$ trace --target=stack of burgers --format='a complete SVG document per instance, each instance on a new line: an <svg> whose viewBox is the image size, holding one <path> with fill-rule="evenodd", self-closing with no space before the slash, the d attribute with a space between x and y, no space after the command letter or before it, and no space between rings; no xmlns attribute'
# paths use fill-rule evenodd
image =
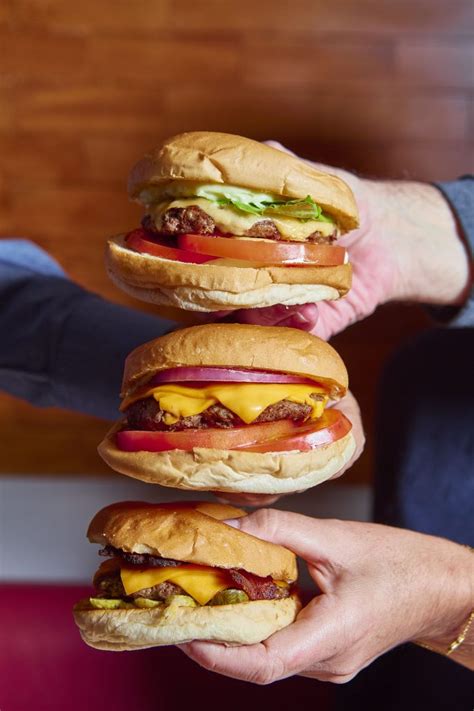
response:
<svg viewBox="0 0 474 711"><path fill-rule="evenodd" d="M259 494L280 494L304 490L332 477L346 465L356 450L351 423L335 405L347 393L348 375L342 359L329 344L305 332L288 328L219 323L179 329L135 349L126 360L122 388L121 417L99 446L100 455L115 471L144 481L178 489ZM336 244L338 236L358 225L357 209L350 189L340 179L321 172L294 157L251 140L225 134L198 132L172 137L133 167L129 182L130 195L146 206L142 227L109 241L106 266L114 282L128 293L152 303L198 311L303 303L340 298L350 289L351 267L344 249ZM246 515L242 509L204 502L165 504L127 502L108 506L95 516L88 529L89 540L102 546L99 554L106 557L94 575L94 594L76 605L74 615L84 641L98 649L124 650L203 639L229 644L249 644L261 641L294 620L301 606L295 588L297 571L295 555L286 549L243 533L224 521Z"/></svg>

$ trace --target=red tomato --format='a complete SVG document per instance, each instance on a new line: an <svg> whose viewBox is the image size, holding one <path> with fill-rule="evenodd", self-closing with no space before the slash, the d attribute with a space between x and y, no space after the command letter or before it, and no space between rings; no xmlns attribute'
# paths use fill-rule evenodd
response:
<svg viewBox="0 0 474 711"><path fill-rule="evenodd" d="M296 433L287 437L283 437L273 441L250 446L244 449L254 452L271 452L296 450L301 451L309 451L318 447L332 443L344 437L352 428L351 422L337 409L330 408L325 411L322 417L315 422L298 428Z"/></svg>
<svg viewBox="0 0 474 711"><path fill-rule="evenodd" d="M274 422L258 424L226 429L214 428L200 430L196 429L178 432L154 431L121 431L116 434L116 441L119 449L130 452L141 451L151 451L156 452L179 449L189 451L196 447L200 447L216 449L237 449L250 446L264 441L286 437L294 433L298 427L290 420L279 420Z"/></svg>
<svg viewBox="0 0 474 711"><path fill-rule="evenodd" d="M158 241L151 240L143 229L136 229L128 234L126 238L127 247L141 253L151 254L150 255L172 260L191 263L205 263L213 260L213 257L172 247L162 244Z"/></svg>
<svg viewBox="0 0 474 711"><path fill-rule="evenodd" d="M179 432L122 431L116 434L116 442L119 450L131 452L144 451L158 452L178 449L188 451L196 447L216 449L241 450L256 452L285 451L297 450L308 451L317 447L334 442L346 435L351 430L352 426L348 419L338 410L328 409L316 423L298 425L290 420L279 420L274 422L227 429L214 428L205 430L191 430Z"/></svg>
<svg viewBox="0 0 474 711"><path fill-rule="evenodd" d="M274 265L284 264L289 265L306 265L333 266L343 264L345 257L345 248L338 246L290 242L269 242L256 239L235 239L231 237L218 237L187 234L178 236L178 244L180 248L194 252L226 258L252 261Z"/></svg>

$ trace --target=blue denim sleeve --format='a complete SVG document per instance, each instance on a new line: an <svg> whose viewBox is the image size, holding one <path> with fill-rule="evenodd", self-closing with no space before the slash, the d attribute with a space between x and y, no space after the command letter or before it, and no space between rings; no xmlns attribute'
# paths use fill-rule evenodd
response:
<svg viewBox="0 0 474 711"><path fill-rule="evenodd" d="M57 263L45 252L33 243L19 239L1 239L0 245L0 389L35 405L44 407L55 406L110 419L116 419L123 366L126 355L138 345L159 336L175 327L174 322L147 314L109 302L71 282Z"/></svg>
<svg viewBox="0 0 474 711"><path fill-rule="evenodd" d="M466 175L454 181L437 183L435 184L449 203L457 218L471 262L474 254L474 175ZM430 307L429 311L435 319L453 327L474 327L474 289L471 288L470 294L465 304L461 307Z"/></svg>

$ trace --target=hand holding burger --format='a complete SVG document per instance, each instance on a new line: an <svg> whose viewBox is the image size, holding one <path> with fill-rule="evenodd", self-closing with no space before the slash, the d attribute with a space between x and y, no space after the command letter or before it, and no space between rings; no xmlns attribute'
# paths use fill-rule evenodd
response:
<svg viewBox="0 0 474 711"><path fill-rule="evenodd" d="M245 511L220 504L203 502L163 504L124 502L109 506L97 513L88 529L88 539L103 546L100 553L108 558L99 568L94 577L95 595L75 605L74 616L84 641L95 648L114 651L131 650L160 645L175 644L197 639L211 640L225 644L252 644L265 639L294 620L301 605L293 587L297 577L296 557L289 550L238 531L222 522L224 518L245 516Z"/></svg>
<svg viewBox="0 0 474 711"><path fill-rule="evenodd" d="M349 251L353 274L352 287L346 297L336 302L321 302L287 309L281 306L235 311L231 317L240 323L292 326L305 329L327 340L352 324L372 314L378 306L391 301L418 302L436 305L462 305L468 297L472 281L469 250L463 240L462 231L448 202L438 188L431 184L404 180L395 181L363 179L347 171L332 166L308 163L316 169L336 175L350 186L355 196L360 213L360 226L337 240L339 244ZM289 155L294 155L279 143L270 141L271 146Z"/></svg>
<svg viewBox="0 0 474 711"><path fill-rule="evenodd" d="M250 139L222 133L192 132L170 137L136 164L129 177L129 195L146 207L142 227L109 241L106 253L107 269L113 281L132 296L157 304L205 312L286 304L300 304L336 299L346 294L351 285L351 267L344 249L336 244L338 237L358 226L358 212L351 190L340 178L312 167L295 157Z"/></svg>
<svg viewBox="0 0 474 711"><path fill-rule="evenodd" d="M120 472L146 481L176 488L259 494L277 494L300 491L332 477L348 463L356 449L351 423L338 408L327 405L344 397L348 386L347 372L342 360L331 346L310 334L295 329L234 324L209 324L176 331L143 345L131 353L126 362L122 390L124 420L118 423L99 446L99 453L110 466Z"/></svg>
<svg viewBox="0 0 474 711"><path fill-rule="evenodd" d="M472 669L474 662L474 626L469 624L473 607L474 556L466 547L441 538L370 523L316 519L273 509L261 509L246 517L235 520L233 524L237 529L287 547L305 560L319 592L299 614L296 621L261 643L236 650L209 643L195 642L181 646L184 652L203 667L230 677L259 684L266 684L297 674L322 681L345 683L387 650L409 641L418 641L442 653L467 630L463 641L449 658Z"/></svg>

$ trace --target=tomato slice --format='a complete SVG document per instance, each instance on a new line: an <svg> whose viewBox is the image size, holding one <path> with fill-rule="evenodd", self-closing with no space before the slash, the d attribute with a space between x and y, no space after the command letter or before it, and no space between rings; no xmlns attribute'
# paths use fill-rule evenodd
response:
<svg viewBox="0 0 474 711"><path fill-rule="evenodd" d="M290 420L282 420L237 428L223 429L215 428L204 430L192 430L177 432L123 431L116 433L116 443L120 450L130 452L146 451L155 452L178 450L189 451L196 447L215 449L242 450L255 452L288 451L294 450L307 451L336 441L346 435L352 428L350 421L338 410L330 408L315 423L299 425Z"/></svg>
<svg viewBox="0 0 474 711"><path fill-rule="evenodd" d="M127 247L141 253L144 253L176 261L199 264L208 262L213 260L212 256L192 252L162 244L158 241L147 239L147 233L142 229L136 229L128 234L126 238Z"/></svg>
<svg viewBox="0 0 474 711"><path fill-rule="evenodd" d="M119 449L130 452L143 451L159 452L178 449L188 451L196 447L200 447L216 449L238 449L251 446L262 442L289 436L295 433L297 426L292 420L280 420L273 422L226 429L215 428L205 429L193 429L177 432L159 431L121 431L116 433L116 442Z"/></svg>
<svg viewBox="0 0 474 711"><path fill-rule="evenodd" d="M328 408L324 413L315 423L307 424L303 427L299 427L296 433L287 437L280 438L275 441L261 443L257 445L253 445L245 448L247 451L258 452L272 452L297 450L302 452L309 451L321 446L333 443L346 435L352 428L351 422L338 409Z"/></svg>
<svg viewBox="0 0 474 711"><path fill-rule="evenodd" d="M303 265L336 266L344 263L345 255L345 248L338 246L290 242L269 242L253 238L247 239L237 239L230 237L218 237L190 234L178 235L178 244L181 249L203 254L226 258L254 261L274 265L282 264L298 266Z"/></svg>

